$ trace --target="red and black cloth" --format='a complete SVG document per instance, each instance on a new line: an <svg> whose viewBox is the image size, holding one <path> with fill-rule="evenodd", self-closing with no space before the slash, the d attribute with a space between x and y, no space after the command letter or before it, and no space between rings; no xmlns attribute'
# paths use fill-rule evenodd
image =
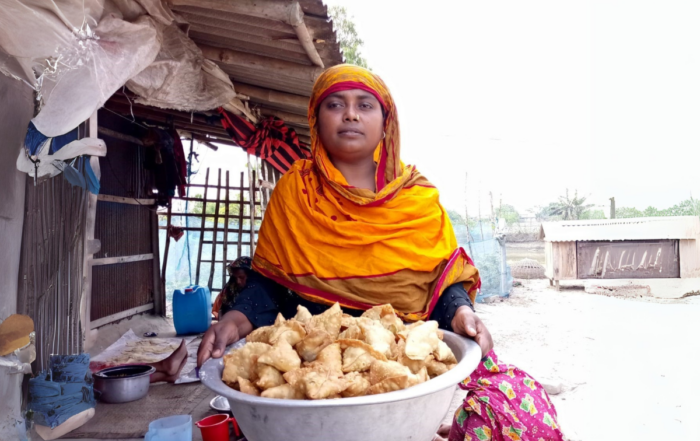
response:
<svg viewBox="0 0 700 441"><path fill-rule="evenodd" d="M288 171L292 164L299 159L307 159L311 157L310 151L301 147L295 131L284 124L283 120L273 117L267 117L255 126L243 118L219 108L218 110L221 116L221 123L233 140L250 154L257 156L265 160L282 173Z"/></svg>

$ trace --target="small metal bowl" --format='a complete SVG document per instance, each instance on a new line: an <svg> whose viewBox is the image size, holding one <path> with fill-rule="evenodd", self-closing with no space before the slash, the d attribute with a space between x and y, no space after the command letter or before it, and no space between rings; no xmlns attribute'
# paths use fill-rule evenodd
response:
<svg viewBox="0 0 700 441"><path fill-rule="evenodd" d="M102 402L109 403L124 403L138 400L147 395L150 383L150 375L156 371L154 367L147 365L126 365L103 369L94 374L94 389L100 393L98 397Z"/></svg>

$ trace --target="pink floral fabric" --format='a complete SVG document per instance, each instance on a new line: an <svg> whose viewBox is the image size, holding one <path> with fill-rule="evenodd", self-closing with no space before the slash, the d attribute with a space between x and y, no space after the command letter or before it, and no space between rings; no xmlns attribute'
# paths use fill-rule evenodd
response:
<svg viewBox="0 0 700 441"><path fill-rule="evenodd" d="M491 351L474 372L459 385L463 389L469 391L462 406L456 411L448 441L563 441L564 437L558 426L556 411L548 395L542 386L523 371L514 366L500 363L495 353Z"/></svg>

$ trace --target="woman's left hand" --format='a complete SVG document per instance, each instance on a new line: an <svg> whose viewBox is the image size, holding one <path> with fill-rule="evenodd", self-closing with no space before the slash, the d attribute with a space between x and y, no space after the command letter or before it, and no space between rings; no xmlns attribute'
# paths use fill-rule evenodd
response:
<svg viewBox="0 0 700 441"><path fill-rule="evenodd" d="M494 348L493 340L489 331L479 317L467 306L460 306L457 310L451 324L454 332L461 335L473 338L481 348L484 357Z"/></svg>

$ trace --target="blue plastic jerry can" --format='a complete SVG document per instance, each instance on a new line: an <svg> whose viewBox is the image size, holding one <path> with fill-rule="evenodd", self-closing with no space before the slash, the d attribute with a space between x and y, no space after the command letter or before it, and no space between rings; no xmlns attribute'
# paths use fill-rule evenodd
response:
<svg viewBox="0 0 700 441"><path fill-rule="evenodd" d="M180 290L175 290L173 297L173 320L177 335L204 333L211 325L212 313L212 304L210 292L208 287L193 285L185 288L184 291Z"/></svg>

